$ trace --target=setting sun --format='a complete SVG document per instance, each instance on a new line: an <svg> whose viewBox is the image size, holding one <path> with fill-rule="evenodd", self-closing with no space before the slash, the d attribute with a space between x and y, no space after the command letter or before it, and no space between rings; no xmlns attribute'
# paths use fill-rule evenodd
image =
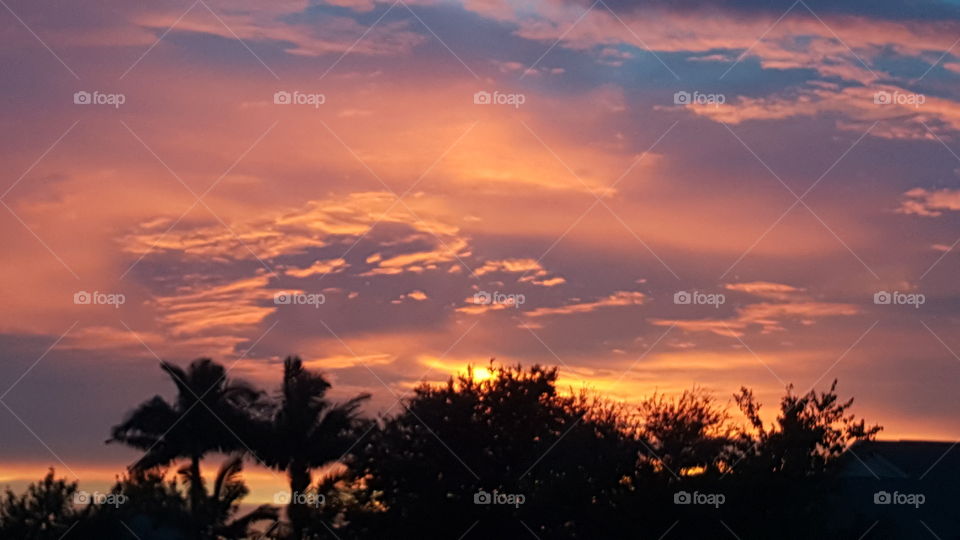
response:
<svg viewBox="0 0 960 540"><path fill-rule="evenodd" d="M487 368L481 367L474 367L472 370L472 377L474 381L480 382L488 380L492 378L493 374Z"/></svg>

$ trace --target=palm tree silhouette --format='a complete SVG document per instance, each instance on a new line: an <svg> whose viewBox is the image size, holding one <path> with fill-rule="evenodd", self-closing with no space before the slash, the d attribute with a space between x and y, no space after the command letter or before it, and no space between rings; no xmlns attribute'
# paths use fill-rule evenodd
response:
<svg viewBox="0 0 960 540"><path fill-rule="evenodd" d="M217 473L211 493L207 495L203 486L204 496L202 506L204 536L234 540L246 537L253 522L268 520L276 520L278 516L276 508L269 505L261 505L246 515L231 520L239 510L239 502L250 492L241 477L242 469L242 456L234 456L223 463ZM188 466L178 471L184 477L184 483L192 489L195 479Z"/></svg>
<svg viewBox="0 0 960 540"><path fill-rule="evenodd" d="M349 435L357 425L357 411L363 401L369 398L368 394L360 395L340 404L336 404L326 399L326 392L332 386L323 376L307 371L299 357L288 357L285 361L280 403L274 412L272 420L259 440L261 445L256 451L268 466L287 473L290 483L291 495L287 511L294 539L302 539L310 517L310 511L303 498L309 489L312 481L311 470L334 462L341 458L356 439Z"/></svg>
<svg viewBox="0 0 960 540"><path fill-rule="evenodd" d="M171 379L178 391L175 401L171 403L160 396L155 396L135 408L122 423L112 427L112 436L107 442L119 442L144 451L143 457L129 467L133 471L141 471L168 464L183 457L190 462L183 470L188 479L190 508L199 526L205 492L199 463L207 452L229 452L249 450L236 433L247 433L251 424L250 413L258 406L262 394L244 382L226 379L226 369L208 358L201 358L191 363L187 370L166 362L161 362L161 368Z"/></svg>

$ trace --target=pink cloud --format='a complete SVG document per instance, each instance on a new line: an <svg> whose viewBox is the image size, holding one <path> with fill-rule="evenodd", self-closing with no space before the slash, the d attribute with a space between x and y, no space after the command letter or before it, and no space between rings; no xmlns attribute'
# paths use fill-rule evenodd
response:
<svg viewBox="0 0 960 540"><path fill-rule="evenodd" d="M941 216L944 211L960 211L960 190L951 189L929 190L922 188L914 188L904 193L904 199L896 212L900 213L917 215L927 217L934 217Z"/></svg>

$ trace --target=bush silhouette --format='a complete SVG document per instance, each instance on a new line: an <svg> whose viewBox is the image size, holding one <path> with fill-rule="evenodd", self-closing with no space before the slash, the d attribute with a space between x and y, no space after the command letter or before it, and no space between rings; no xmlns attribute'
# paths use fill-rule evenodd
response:
<svg viewBox="0 0 960 540"><path fill-rule="evenodd" d="M655 394L632 406L603 399L585 390L564 392L557 389L557 368L489 365L487 377L476 377L472 368L442 384L422 384L400 403L400 412L374 419L358 416L365 394L337 405L326 398L330 383L322 375L308 371L297 357L286 359L281 387L274 397L245 383L226 379L226 369L208 359L195 360L186 371L167 363L161 366L179 391L174 403L157 396L141 404L113 429L112 439L145 452L110 492L125 497L124 504L74 505L78 484L56 479L53 471L20 496L8 490L0 501L0 538L53 539L68 533L81 538L119 538L131 532L143 540L256 538L255 522L266 522L264 538L286 539L437 538L661 538L716 538L732 534L741 538L843 538L852 534L835 524L827 507L837 469L853 442L873 439L880 429L851 414L852 400L839 400L836 380L827 391L797 395L788 387L772 424L763 423L754 393L745 388L733 397L734 409L723 407L709 393L696 388L674 396ZM241 517L238 505L249 492L241 477L244 459L287 473L292 493L314 493L322 504L300 504L292 497L283 522L281 508L264 505ZM209 490L200 472L200 461L211 453L227 456ZM167 468L180 461L179 480Z"/></svg>

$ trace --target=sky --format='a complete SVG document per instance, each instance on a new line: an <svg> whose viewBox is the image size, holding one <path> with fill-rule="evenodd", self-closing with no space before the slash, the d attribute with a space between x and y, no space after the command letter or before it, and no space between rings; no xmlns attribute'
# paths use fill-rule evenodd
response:
<svg viewBox="0 0 960 540"><path fill-rule="evenodd" d="M52 467L85 485L104 485L137 457L133 451L103 442L128 410L157 393L172 399L174 389L157 364L213 357L235 376L274 390L285 355L296 354L332 380L336 399L371 392L368 414L390 414L419 382L440 382L471 364L558 365L563 388L586 388L631 404L653 393L704 387L725 405L742 385L754 389L769 419L788 383L798 392L827 388L835 377L861 417L884 426L882 438L960 439L960 336L960 246L960 5L940 1L858 2L475 0L190 1L59 3L2 0L0 64L0 204L0 299L0 484L19 486ZM282 476L253 468L254 493L285 484Z"/></svg>

